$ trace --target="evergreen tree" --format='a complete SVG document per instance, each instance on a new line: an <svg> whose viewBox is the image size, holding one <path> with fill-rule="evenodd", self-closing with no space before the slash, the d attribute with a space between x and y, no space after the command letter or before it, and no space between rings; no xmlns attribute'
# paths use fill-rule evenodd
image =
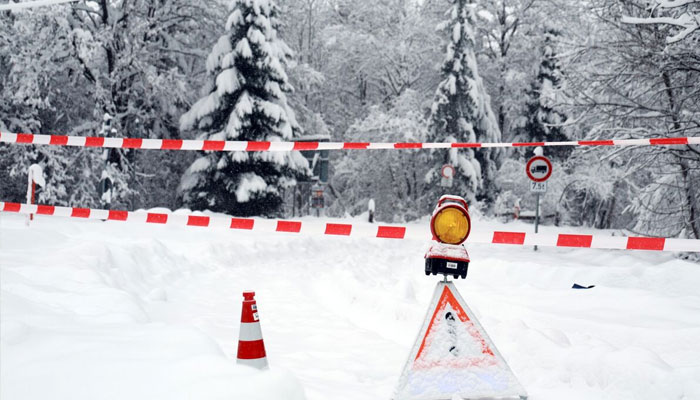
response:
<svg viewBox="0 0 700 400"><path fill-rule="evenodd" d="M490 101L478 72L474 49L474 5L465 0L450 0L453 4L449 20L439 25L438 29L444 30L450 36L446 48L446 56L441 70L443 79L438 86L432 105L429 137L430 141L467 142L500 142L501 136L496 119L491 109ZM498 149L480 149L476 152L472 149L451 149L447 152L433 152L430 162L431 169L427 176L429 182L433 183L436 190L445 191L437 187L441 166L446 163L453 164L457 172L451 192L464 197L471 203L477 200L483 200L489 205L493 204L497 194L494 182L495 176L502 151Z"/></svg>
<svg viewBox="0 0 700 400"><path fill-rule="evenodd" d="M525 124L520 130L519 139L528 142L555 141L568 141L569 138L562 124L567 118L565 114L557 109L556 100L561 88L563 75L555 49L556 38L560 35L558 31L552 28L546 28L541 53L541 61L536 78L533 81L528 94L528 100L526 106L526 119ZM574 147L568 146L559 146L547 149L547 155L564 161L571 153Z"/></svg>
<svg viewBox="0 0 700 400"><path fill-rule="evenodd" d="M207 68L211 83L204 88L206 95L194 104L181 119L181 130L193 129L202 132L199 138L213 140L269 141L290 140L301 133L293 111L288 105L285 94L292 91L284 67L292 52L277 35L279 24L277 17L278 9L273 0L232 0L229 17L226 24L226 32L215 45L207 60ZM193 209L208 209L240 216L273 214L282 204L282 190L295 184L295 177L307 173L307 162L299 152L212 152L203 154L191 164L183 176L180 187L184 203Z"/></svg>

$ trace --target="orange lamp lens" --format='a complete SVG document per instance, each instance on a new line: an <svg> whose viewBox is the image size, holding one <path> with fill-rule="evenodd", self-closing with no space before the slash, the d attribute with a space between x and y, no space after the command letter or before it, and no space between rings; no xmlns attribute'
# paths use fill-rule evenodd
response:
<svg viewBox="0 0 700 400"><path fill-rule="evenodd" d="M469 232L469 221L466 215L456 207L448 207L439 212L433 219L433 226L434 232L440 242L451 244L458 244L463 242L466 238Z"/></svg>

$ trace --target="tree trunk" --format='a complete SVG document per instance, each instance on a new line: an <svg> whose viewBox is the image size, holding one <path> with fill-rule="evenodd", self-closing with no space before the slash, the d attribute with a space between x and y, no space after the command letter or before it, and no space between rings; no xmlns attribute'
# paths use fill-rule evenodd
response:
<svg viewBox="0 0 700 400"><path fill-rule="evenodd" d="M688 160L681 156L677 156L679 160L680 170L683 182L684 197L688 211L687 226L693 234L695 239L700 239L700 221L698 218L698 205L696 204L697 194L690 175L690 166ZM679 131L681 127L678 117L676 107L675 96L671 85L671 81L667 71L663 71L662 77L665 87L669 103L670 112L673 124L674 130Z"/></svg>
<svg viewBox="0 0 700 400"><path fill-rule="evenodd" d="M698 210L696 202L697 198L695 184L694 186L690 174L690 167L687 160L680 158L680 167L683 180L684 195L689 212L689 219L687 222L688 226L693 233L695 239L700 239L700 221L698 217Z"/></svg>

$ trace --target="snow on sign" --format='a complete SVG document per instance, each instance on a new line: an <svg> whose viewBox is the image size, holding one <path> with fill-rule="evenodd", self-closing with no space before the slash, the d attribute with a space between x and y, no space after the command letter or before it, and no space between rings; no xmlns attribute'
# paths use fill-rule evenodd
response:
<svg viewBox="0 0 700 400"><path fill-rule="evenodd" d="M435 291L425 320L402 373L393 400L449 400L454 398L514 400L527 398L526 392L451 282L439 282Z"/></svg>
<svg viewBox="0 0 700 400"><path fill-rule="evenodd" d="M552 171L552 165L549 159L543 156L537 156L530 158L526 165L526 171L527 175L532 181L537 182L543 182L547 180L551 175Z"/></svg>

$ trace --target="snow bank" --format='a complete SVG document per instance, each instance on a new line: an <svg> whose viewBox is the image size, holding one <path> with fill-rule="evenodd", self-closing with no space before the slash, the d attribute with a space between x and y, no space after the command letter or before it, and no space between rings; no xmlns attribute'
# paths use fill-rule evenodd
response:
<svg viewBox="0 0 700 400"><path fill-rule="evenodd" d="M76 399L132 398L263 399L355 400L390 398L425 314L437 278L423 276L423 256L428 244L419 241L316 237L236 231L205 230L96 221L80 221L40 216L26 229L21 216L0 213L0 398L17 400L43 398ZM551 248L534 252L528 247L468 245L472 260L467 279L455 282L458 289L532 399L619 399L700 398L700 312L700 270L696 264L674 258L672 254ZM271 371L262 372L235 365L242 290L255 290ZM504 224L473 217L474 230L531 230L533 226L520 222ZM572 283L597 286L589 290L571 290ZM565 228L568 233L602 233L587 229ZM544 234L564 229L541 225Z"/></svg>
<svg viewBox="0 0 700 400"><path fill-rule="evenodd" d="M17 220L8 221L4 215L2 221L0 261L2 268L2 292L0 334L1 363L0 376L0 398L7 399L256 399L305 399L303 389L289 372L279 368L263 371L237 365L234 358L224 353L218 343L194 326L167 324L154 319L151 310L156 304L168 302L168 285L215 269L198 260L188 250L176 251L157 239L132 240L127 229L113 236L107 232L113 227L98 221L60 231L21 228ZM235 313L240 304L231 299L230 312ZM108 228L95 237L90 232L95 228ZM235 344L238 336L233 334L228 340Z"/></svg>

